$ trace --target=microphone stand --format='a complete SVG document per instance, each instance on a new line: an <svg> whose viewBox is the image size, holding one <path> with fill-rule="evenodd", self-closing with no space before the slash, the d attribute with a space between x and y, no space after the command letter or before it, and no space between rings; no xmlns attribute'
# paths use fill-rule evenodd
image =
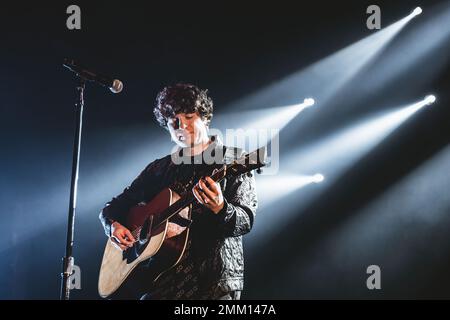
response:
<svg viewBox="0 0 450 320"><path fill-rule="evenodd" d="M76 120L75 125L73 149L72 168L71 182L70 199L68 215L67 236L65 255L63 258L63 271L61 274L62 279L60 297L61 300L69 300L72 280L71 276L73 272L74 260L72 256L74 235L74 229L75 215L77 192L79 167L80 147L81 138L84 101L84 97L83 96L85 87L86 79L78 74L79 83L77 87L77 101L75 105L75 114Z"/></svg>

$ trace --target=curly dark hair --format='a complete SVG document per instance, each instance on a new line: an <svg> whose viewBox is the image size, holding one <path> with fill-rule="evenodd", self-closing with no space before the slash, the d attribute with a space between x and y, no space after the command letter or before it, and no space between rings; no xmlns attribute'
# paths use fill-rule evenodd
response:
<svg viewBox="0 0 450 320"><path fill-rule="evenodd" d="M209 125L213 115L213 101L208 95L208 90L203 90L192 84L182 83L178 83L174 85L167 86L158 93L154 110L154 115L161 126L167 128L168 119L172 118L179 113L193 113L198 112L201 117L209 127Z"/></svg>

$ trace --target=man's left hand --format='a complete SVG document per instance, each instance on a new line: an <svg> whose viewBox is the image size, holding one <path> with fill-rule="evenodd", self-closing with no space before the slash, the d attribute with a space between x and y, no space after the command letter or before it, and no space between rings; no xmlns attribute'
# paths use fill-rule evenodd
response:
<svg viewBox="0 0 450 320"><path fill-rule="evenodd" d="M202 178L193 188L193 193L197 200L216 214L220 212L220 211L224 206L224 200L222 192L220 187L218 183L217 183L208 176L206 178Z"/></svg>

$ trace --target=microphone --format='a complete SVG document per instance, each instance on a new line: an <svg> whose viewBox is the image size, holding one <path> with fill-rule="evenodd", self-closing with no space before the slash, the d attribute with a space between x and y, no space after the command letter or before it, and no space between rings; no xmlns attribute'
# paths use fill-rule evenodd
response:
<svg viewBox="0 0 450 320"><path fill-rule="evenodd" d="M117 93L121 92L123 88L123 84L120 80L111 78L86 69L72 59L65 58L64 61L63 66L67 68L81 77L89 81L95 82L101 85L110 89L112 93Z"/></svg>

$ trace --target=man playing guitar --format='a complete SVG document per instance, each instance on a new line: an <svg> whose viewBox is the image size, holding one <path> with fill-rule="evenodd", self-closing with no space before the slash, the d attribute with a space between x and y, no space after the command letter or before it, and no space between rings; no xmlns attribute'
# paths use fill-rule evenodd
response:
<svg viewBox="0 0 450 320"><path fill-rule="evenodd" d="M154 112L155 116L160 125L169 131L171 138L179 147L178 151L150 163L126 189L107 204L100 214L100 219L107 235L120 251L133 246L135 239L129 229L124 226L125 216L131 207L150 201L161 190L168 187L181 195L192 192L197 200L193 203L191 213L192 223L188 226L190 233L183 256L177 264L159 277L148 289L142 299L238 299L243 288L244 262L242 236L251 230L257 207L257 199L253 174L249 173L225 179L218 183L211 179L213 169L242 156L243 150L224 146L216 136L209 136L208 130L213 113L213 103L207 91L190 84L178 84L164 88L158 95ZM181 226L171 221L167 230L167 237L171 237ZM215 163L204 160L214 158Z"/></svg>

